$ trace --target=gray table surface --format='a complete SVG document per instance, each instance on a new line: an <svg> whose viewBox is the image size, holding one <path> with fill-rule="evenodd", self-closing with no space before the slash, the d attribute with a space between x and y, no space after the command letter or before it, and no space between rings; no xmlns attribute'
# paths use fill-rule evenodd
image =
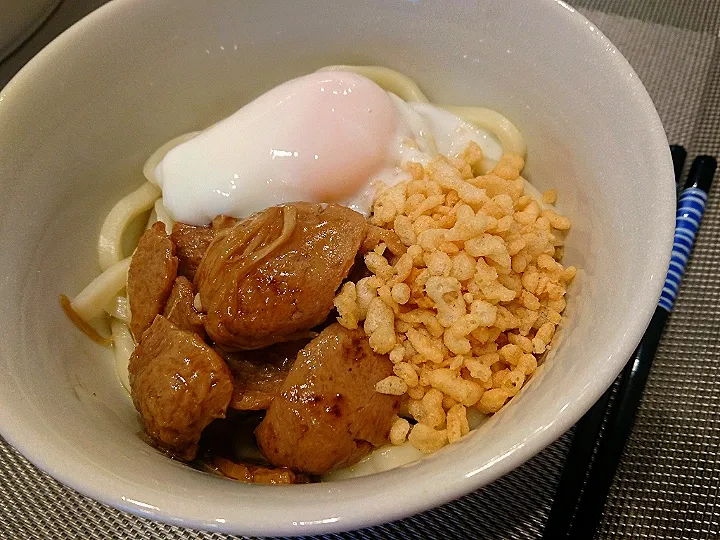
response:
<svg viewBox="0 0 720 540"><path fill-rule="evenodd" d="M715 376L720 367L720 190L716 188L710 194L706 216L672 317L660 345L634 430L614 482L598 538L720 538L720 384ZM648 89L662 119L670 142L685 145L691 157L702 152L717 156L720 151L720 0L575 0L569 2L599 27L629 60ZM538 539L541 535L573 433L568 433L527 463L492 484L451 503L398 522L326 538L385 538L398 537ZM90 500L65 487L32 466L9 445L0 439L0 538L35 539L79 538L204 539L231 539L228 535L203 533L141 519ZM69 25L103 4L106 0L63 0L51 18L17 51L0 64L0 87L4 85L33 55Z"/></svg>

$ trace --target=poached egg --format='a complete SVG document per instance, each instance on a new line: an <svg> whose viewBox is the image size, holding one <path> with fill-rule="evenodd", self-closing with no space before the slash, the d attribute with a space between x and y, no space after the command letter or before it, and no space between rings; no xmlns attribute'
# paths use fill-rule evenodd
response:
<svg viewBox="0 0 720 540"><path fill-rule="evenodd" d="M449 112L428 103L407 103L362 75L339 71L324 71L310 74L285 82L252 101L233 114L170 149L155 167L151 178L162 188L164 206L175 220L194 225L206 225L219 214L241 218L274 205L296 201L340 203L368 216L379 182L390 185L411 178L402 166L411 161L427 164L436 154L453 155L461 153L470 141L475 141L489 158L500 159L501 147L494 137Z"/></svg>

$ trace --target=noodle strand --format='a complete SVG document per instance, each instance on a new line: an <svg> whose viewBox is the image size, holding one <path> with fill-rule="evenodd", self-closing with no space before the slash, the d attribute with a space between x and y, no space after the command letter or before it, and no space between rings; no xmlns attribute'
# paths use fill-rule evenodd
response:
<svg viewBox="0 0 720 540"><path fill-rule="evenodd" d="M130 393L129 371L128 368L130 358L135 348L135 344L129 329L125 323L115 318L111 318L111 325L112 335L114 350L116 372L120 381L127 392Z"/></svg>
<svg viewBox="0 0 720 540"><path fill-rule="evenodd" d="M523 136L514 124L504 116L496 111L490 109L479 107L440 105L440 107L464 119L480 128L488 131L495 135L500 141L504 153L512 152L524 157L527 151L526 143Z"/></svg>
<svg viewBox="0 0 720 540"><path fill-rule="evenodd" d="M385 90L393 93L405 101L427 103L428 99L413 80L409 77L395 70L381 66L363 66L341 65L334 65L321 68L317 71L344 71L356 73L364 76L373 81Z"/></svg>
<svg viewBox="0 0 720 540"><path fill-rule="evenodd" d="M72 308L77 315L87 322L97 318L105 314L105 309L110 303L126 285L127 279L127 273L130 265L131 257L127 258L117 263L106 270L87 285L72 301Z"/></svg>
<svg viewBox="0 0 720 540"><path fill-rule="evenodd" d="M106 313L112 317L119 319L128 325L130 321L130 310L128 300L125 295L118 295L111 300L110 302L105 308Z"/></svg>
<svg viewBox="0 0 720 540"><path fill-rule="evenodd" d="M153 184L158 185L157 179L155 175L155 170L157 166L162 160L168 152L177 146L191 139L199 133L199 131L188 132L172 139L161 146L149 157L143 167L143 173L146 179Z"/></svg>
<svg viewBox="0 0 720 540"><path fill-rule="evenodd" d="M88 336L93 341L101 345L108 346L113 342L112 337L104 337L93 327L88 323L74 310L71 302L67 296L61 293L59 300L61 306L65 314L75 326Z"/></svg>
<svg viewBox="0 0 720 540"><path fill-rule="evenodd" d="M161 195L160 189L147 181L139 188L119 201L108 214L101 228L98 245L100 269L104 271L122 260L122 239L123 233L131 221L140 214L152 208L156 201Z"/></svg>
<svg viewBox="0 0 720 540"><path fill-rule="evenodd" d="M156 217L156 221L162 221L165 225L166 233L169 234L172 232L172 229L175 222L170 215L163 202L162 198L159 198L155 203L154 208L154 212Z"/></svg>

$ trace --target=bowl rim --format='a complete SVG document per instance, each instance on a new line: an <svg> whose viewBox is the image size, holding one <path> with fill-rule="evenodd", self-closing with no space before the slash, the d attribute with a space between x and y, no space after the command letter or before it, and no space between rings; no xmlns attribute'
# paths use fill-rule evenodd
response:
<svg viewBox="0 0 720 540"><path fill-rule="evenodd" d="M609 354L608 359L616 368L598 376L584 388L578 399L568 404L556 420L517 444L491 464L479 468L470 463L452 471L452 475L436 476L436 482L447 481L441 489L427 491L398 505L399 493L412 493L412 489L398 469L384 473L387 487L372 506L374 513L353 512L351 504L359 499L346 501L344 508L326 509L326 518L312 521L292 521L291 511L251 517L252 523L230 512L217 519L218 512L197 510L202 504L196 505L193 517L187 517L191 505L180 506L150 504L156 493L141 489L130 498L109 476L105 482L93 482L79 460L61 463L64 458L35 444L44 437L38 425L29 428L8 414L4 414L0 434L32 463L64 484L93 499L136 515L176 525L226 533L292 535L321 534L351 530L404 518L453 500L493 481L517 467L550 444L570 428L613 382L640 340L652 316L659 298L669 263L675 222L675 192L668 189L666 193L658 194L656 209L658 219L655 230L658 245L666 248L656 253L649 266L653 275L661 275L663 279L652 280L648 287L654 296L654 301L638 307L633 322L620 346ZM628 94L635 103L639 116L649 129L653 152L658 154L657 166L659 174L672 178L673 170L667 140L659 117L645 88L628 62L611 42L581 14L561 0L541 0L569 25L584 28L612 54L604 56L623 74ZM0 92L0 97L14 87L27 84L35 72L72 45L76 38L113 18L115 14L141 4L144 0L114 0L97 9L64 31L22 68ZM366 477L351 481L357 486L377 486L377 482ZM292 486L300 493L307 491L307 486ZM326 484L324 490L338 493Z"/></svg>

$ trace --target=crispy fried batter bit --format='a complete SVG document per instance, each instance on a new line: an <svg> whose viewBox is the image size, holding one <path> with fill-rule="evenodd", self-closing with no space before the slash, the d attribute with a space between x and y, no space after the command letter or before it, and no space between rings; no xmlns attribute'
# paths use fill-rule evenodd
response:
<svg viewBox="0 0 720 540"><path fill-rule="evenodd" d="M390 434L393 445L408 441L423 452L432 452L469 432L467 409L473 407L485 414L495 413L527 383L550 346L566 305L565 293L576 272L574 267L564 268L559 259L570 221L524 193L523 158L514 154L504 154L493 170L478 177L471 173L482 152L473 142L462 157L451 160L440 156L426 167L416 162L407 167L414 179L385 189L377 196L369 223L388 232L384 235L374 231L374 238L386 238L388 233L395 233L406 250L393 250L394 258L389 260L381 251L368 251L363 258L372 275L344 285L334 301L339 314L338 322L349 330L362 326L374 351L389 354L394 373L377 382L375 390L386 395L407 396L409 416L418 423L411 427L405 418L396 419ZM544 204L556 201L555 190L545 193Z"/></svg>

